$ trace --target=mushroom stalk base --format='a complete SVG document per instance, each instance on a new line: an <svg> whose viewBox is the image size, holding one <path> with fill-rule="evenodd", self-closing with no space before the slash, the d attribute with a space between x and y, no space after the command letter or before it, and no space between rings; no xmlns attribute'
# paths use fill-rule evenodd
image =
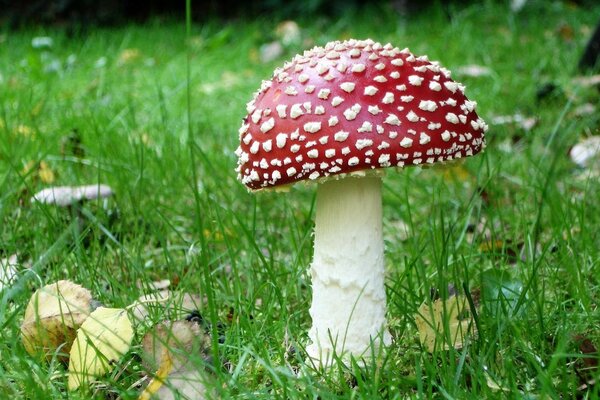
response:
<svg viewBox="0 0 600 400"><path fill-rule="evenodd" d="M312 281L313 298L310 313L313 323L308 335L312 342L307 348L308 356L321 366L327 366L333 364L334 354L344 359L350 356L368 358L390 342L390 336L386 328L386 299L384 281L384 247L382 229L381 179L376 177L350 178L328 182L318 185L315 227L314 257L310 270Z"/></svg>

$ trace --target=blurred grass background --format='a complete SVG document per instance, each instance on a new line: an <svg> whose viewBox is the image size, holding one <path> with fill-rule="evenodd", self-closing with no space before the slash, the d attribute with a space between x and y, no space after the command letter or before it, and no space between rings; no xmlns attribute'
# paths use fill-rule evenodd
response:
<svg viewBox="0 0 600 400"><path fill-rule="evenodd" d="M577 62L600 16L600 7L593 2L531 1L516 12L505 2L432 2L413 9L401 2L352 3L341 11L342 2L252 2L238 9L211 1L192 3L194 23L188 36L181 10L153 11L134 24L126 12L107 22L99 18L14 11L37 2L15 3L1 14L0 57L0 257L20 256L22 284L1 292L0 319L4 339L0 345L0 389L9 396L19 398L86 398L85 394L67 395L62 364L32 361L19 343L19 323L31 291L45 283L68 278L90 288L106 305L125 306L147 291L155 280L169 279L177 290L202 294L205 303L201 312L226 326L226 340L215 356L226 361L210 378L210 387L222 397L259 398L598 398L598 353L582 351L581 342L600 346L598 201L600 189L595 168L579 168L568 158L568 149L583 138L599 134L598 89L574 83ZM384 200L390 327L395 340L384 361L353 375L345 371L297 376L307 338L310 284L306 270L312 254L313 187L301 187L289 193L248 193L236 179L234 153L246 102L277 65L306 48L349 37L371 38L440 60L467 89L467 95L478 102L480 115L490 124L487 153L452 169L390 171L385 181ZM449 283L480 299L478 336L462 348L428 354L419 343L414 318L421 303L431 301L431 291L447 297ZM34 192L48 186L100 183L110 184L116 193L113 199L85 203L79 211L29 203ZM104 382L107 388L96 393L98 398L136 398L141 371L135 349ZM90 13L101 4L62 2ZM296 32L285 40L283 24L292 21Z"/></svg>

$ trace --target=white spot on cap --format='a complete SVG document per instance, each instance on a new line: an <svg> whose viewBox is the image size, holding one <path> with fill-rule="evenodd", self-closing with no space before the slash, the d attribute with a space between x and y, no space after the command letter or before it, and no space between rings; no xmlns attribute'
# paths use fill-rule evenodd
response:
<svg viewBox="0 0 600 400"><path fill-rule="evenodd" d="M275 123L275 121L273 117L270 118L261 124L260 128L261 132L265 133L269 131L274 127Z"/></svg>
<svg viewBox="0 0 600 400"><path fill-rule="evenodd" d="M290 147L290 151L293 153L297 153L300 149L302 147L298 144L294 144Z"/></svg>
<svg viewBox="0 0 600 400"><path fill-rule="evenodd" d="M332 127L338 124L339 121L337 116L333 116L329 118L328 122L328 126L331 127Z"/></svg>
<svg viewBox="0 0 600 400"><path fill-rule="evenodd" d="M313 133L318 132L321 128L321 122L307 122L309 123L305 123L303 127L304 131L311 133Z"/></svg>
<svg viewBox="0 0 600 400"><path fill-rule="evenodd" d="M467 120L467 117L466 116L461 114L462 115L458 115L458 117L461 123L465 124Z"/></svg>
<svg viewBox="0 0 600 400"><path fill-rule="evenodd" d="M307 154L308 157L314 159L318 158L319 154L319 153L317 149L312 149L308 151Z"/></svg>
<svg viewBox="0 0 600 400"><path fill-rule="evenodd" d="M313 85L307 85L304 90L305 92L305 93L309 94L314 92L315 88L315 86Z"/></svg>
<svg viewBox="0 0 600 400"><path fill-rule="evenodd" d="M384 122L385 123L391 125L399 126L401 123L399 119L396 115L389 113Z"/></svg>
<svg viewBox="0 0 600 400"><path fill-rule="evenodd" d="M358 114L360 112L361 108L360 104L357 103L345 110L343 114L348 121L354 120Z"/></svg>
<svg viewBox="0 0 600 400"><path fill-rule="evenodd" d="M460 85L456 82L451 81L447 81L443 83L446 88L447 89L453 93L455 93L459 86Z"/></svg>
<svg viewBox="0 0 600 400"><path fill-rule="evenodd" d="M310 181L311 180L315 180L315 179L319 178L320 174L320 172L316 171L312 172L309 176Z"/></svg>
<svg viewBox="0 0 600 400"><path fill-rule="evenodd" d="M323 75L329 71L329 66L323 64L319 64L316 68L316 70L319 75Z"/></svg>
<svg viewBox="0 0 600 400"><path fill-rule="evenodd" d="M352 58L356 58L360 57L361 53L359 49L355 48L349 51L349 56Z"/></svg>
<svg viewBox="0 0 600 400"><path fill-rule="evenodd" d="M419 107L421 110L433 112L437 109L438 106L437 105L434 101L428 100L421 100L419 104Z"/></svg>
<svg viewBox="0 0 600 400"><path fill-rule="evenodd" d="M425 133L423 132L420 133L419 143L422 145L429 143L431 141L431 137Z"/></svg>
<svg viewBox="0 0 600 400"><path fill-rule="evenodd" d="M374 86L366 86L364 89L364 95L368 95L371 96L375 95L378 91L378 89Z"/></svg>
<svg viewBox="0 0 600 400"><path fill-rule="evenodd" d="M292 167L289 167L286 171L288 177L292 177L292 176L296 175L297 171L296 168Z"/></svg>
<svg viewBox="0 0 600 400"><path fill-rule="evenodd" d="M251 133L247 133L242 140L244 144L248 145L252 139L252 137Z"/></svg>
<svg viewBox="0 0 600 400"><path fill-rule="evenodd" d="M394 94L391 92L386 92L382 100L382 103L385 104L390 104L394 102Z"/></svg>
<svg viewBox="0 0 600 400"><path fill-rule="evenodd" d="M408 148L412 146L413 140L407 137L404 137L400 142L400 146L406 148Z"/></svg>
<svg viewBox="0 0 600 400"><path fill-rule="evenodd" d="M356 157L353 157L348 160L348 164L349 166L353 166L358 165L359 161L359 158L355 156Z"/></svg>
<svg viewBox="0 0 600 400"><path fill-rule="evenodd" d="M349 132L341 130L334 134L334 140L338 142L342 142L346 140L348 138L349 134Z"/></svg>
<svg viewBox="0 0 600 400"><path fill-rule="evenodd" d="M381 166L385 167L390 166L390 161L389 163L390 157L390 155L388 154L381 154L378 159L378 162Z"/></svg>
<svg viewBox="0 0 600 400"><path fill-rule="evenodd" d="M401 96L400 99L401 101L406 103L411 102L414 98L414 96L408 95L404 95L406 96Z"/></svg>
<svg viewBox="0 0 600 400"><path fill-rule="evenodd" d="M420 86L424 78L417 75L410 75L408 78L410 84L414 86Z"/></svg>
<svg viewBox="0 0 600 400"><path fill-rule="evenodd" d="M383 83L387 82L387 78L384 78L386 77L382 75L378 75L373 78L373 80L376 82Z"/></svg>
<svg viewBox="0 0 600 400"><path fill-rule="evenodd" d="M350 93L354 90L355 86L356 85L352 82L344 82L340 84L340 88L345 91L345 92Z"/></svg>
<svg viewBox="0 0 600 400"><path fill-rule="evenodd" d="M250 153L253 154L257 154L259 150L259 147L260 145L258 141L255 141L250 148Z"/></svg>
<svg viewBox="0 0 600 400"><path fill-rule="evenodd" d="M400 77L400 73L398 71L395 71L391 72L389 76L394 79L398 79Z"/></svg>
<svg viewBox="0 0 600 400"><path fill-rule="evenodd" d="M301 83L305 83L307 80L308 82L309 76L305 74L300 74L298 77L298 81Z"/></svg>
<svg viewBox="0 0 600 400"><path fill-rule="evenodd" d="M318 93L318 96L320 99L327 100L330 94L330 90L325 88L324 89L320 89Z"/></svg>
<svg viewBox="0 0 600 400"><path fill-rule="evenodd" d="M252 114L251 116L252 122L256 124L260 119L262 115L262 109L256 109Z"/></svg>
<svg viewBox="0 0 600 400"><path fill-rule="evenodd" d="M396 58L391 61L391 64L397 66L401 66L405 63L404 62L401 58Z"/></svg>
<svg viewBox="0 0 600 400"><path fill-rule="evenodd" d="M458 124L459 122L459 120L456 114L450 112L446 114L445 119L449 122L454 124Z"/></svg>
<svg viewBox="0 0 600 400"><path fill-rule="evenodd" d="M433 91L441 91L442 87L441 86L438 82L434 81L430 81L429 85L429 89Z"/></svg>
<svg viewBox="0 0 600 400"><path fill-rule="evenodd" d="M295 119L304 114L304 112L301 107L301 104L297 103L298 104L293 104L290 110L290 117L293 119Z"/></svg>
<svg viewBox="0 0 600 400"><path fill-rule="evenodd" d="M281 149L281 148L285 147L285 146L287 139L287 134L283 133L279 133L276 137L276 146Z"/></svg>
<svg viewBox="0 0 600 400"><path fill-rule="evenodd" d="M406 91L407 88L405 84L400 84L402 85L397 85L396 88L398 91Z"/></svg>
<svg viewBox="0 0 600 400"><path fill-rule="evenodd" d="M325 109L324 106L320 105L319 105L317 106L316 106L314 111L316 115L321 115L325 113Z"/></svg>
<svg viewBox="0 0 600 400"><path fill-rule="evenodd" d="M368 121L364 121L361 127L357 130L359 133L370 132L372 131L372 123L371 123Z"/></svg>
<svg viewBox="0 0 600 400"><path fill-rule="evenodd" d="M376 105L374 106L368 106L368 112L372 114L372 115L376 115L382 112L382 110Z"/></svg>
<svg viewBox="0 0 600 400"><path fill-rule="evenodd" d="M373 140L369 139L358 139L355 144L355 146L358 150L362 150L364 148L369 147L373 145Z"/></svg>
<svg viewBox="0 0 600 400"><path fill-rule="evenodd" d="M295 87L291 86L287 86L284 91L285 94L293 96L298 94L298 93Z"/></svg>
<svg viewBox="0 0 600 400"><path fill-rule="evenodd" d="M379 70L383 70L385 68L385 64L383 63L379 63L375 65L375 69Z"/></svg>
<svg viewBox="0 0 600 400"><path fill-rule="evenodd" d="M411 121L412 122L418 122L419 120L419 118L416 113L415 114L412 110L408 112L406 116L407 120Z"/></svg>
<svg viewBox="0 0 600 400"><path fill-rule="evenodd" d="M272 150L272 140L268 140L264 142L263 142L262 146L264 151L269 152Z"/></svg>
<svg viewBox="0 0 600 400"><path fill-rule="evenodd" d="M286 115L287 105L283 104L280 104L276 106L276 110L280 118L286 118Z"/></svg>
<svg viewBox="0 0 600 400"><path fill-rule="evenodd" d="M325 154L326 158L331 158L335 156L336 150L334 149L327 149L326 151L325 149Z"/></svg>
<svg viewBox="0 0 600 400"><path fill-rule="evenodd" d="M337 106L343 102L344 100L343 98L339 96L335 96L332 100L331 102L332 106L336 107Z"/></svg>
<svg viewBox="0 0 600 400"><path fill-rule="evenodd" d="M356 64L354 64L351 69L352 72L362 72L364 71L366 67L364 64L360 63Z"/></svg>
<svg viewBox="0 0 600 400"><path fill-rule="evenodd" d="M441 133L441 137L443 141L447 142L451 139L451 135L449 131L447 130Z"/></svg>

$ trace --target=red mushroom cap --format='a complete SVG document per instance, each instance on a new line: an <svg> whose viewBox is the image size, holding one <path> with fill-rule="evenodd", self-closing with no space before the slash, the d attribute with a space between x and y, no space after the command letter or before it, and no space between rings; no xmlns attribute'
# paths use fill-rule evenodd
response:
<svg viewBox="0 0 600 400"><path fill-rule="evenodd" d="M450 79L450 72L425 56L416 57L407 49L401 50L389 44L383 45L371 40L332 42L305 52L275 71L272 79L263 83L253 100L248 103L246 116L240 129L240 145L237 150L239 179L252 190L293 183L302 180L316 180L352 172L395 166L399 167L448 161L476 154L485 147L484 134L488 126L475 112L476 103L467 99L464 94L464 86Z"/></svg>

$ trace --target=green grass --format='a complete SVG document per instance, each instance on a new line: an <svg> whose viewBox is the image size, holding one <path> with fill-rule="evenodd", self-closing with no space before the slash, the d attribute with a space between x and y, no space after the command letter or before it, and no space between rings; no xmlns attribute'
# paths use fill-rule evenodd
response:
<svg viewBox="0 0 600 400"><path fill-rule="evenodd" d="M505 6L489 4L453 9L451 21L435 8L409 18L375 9L352 13L334 21L322 18L301 21L303 44L289 47L280 59L263 65L257 57L259 46L272 40L277 19L194 24L187 39L184 21L92 30L71 38L61 29L42 28L0 33L0 258L16 253L32 269L21 272L18 283L0 294L0 391L11 398L88 398L87 394L67 394L64 365L38 362L27 354L19 340L19 326L30 294L43 284L66 278L86 286L106 305L121 307L133 302L153 280L172 279L180 290L203 295L205 317L225 324L226 343L212 346L228 364L211 375L209 386L223 398L600 398L600 384L577 390L586 380L599 379L598 369L586 371L577 335L600 347L599 277L600 187L597 178L586 179L567 157L568 148L584 136L598 134L599 112L577 117L572 111L583 103L599 104L598 91L571 84L577 61L600 13L598 6L587 9L560 2L534 2L519 14L511 14ZM452 70L467 64L487 65L493 73L483 77L453 76L467 85L467 96L478 101L480 115L490 123L492 116L520 113L540 119L529 133L513 125L490 125L487 153L466 162L461 173L417 168L387 174L384 199L389 321L394 340L384 359L353 374L338 369L324 375L308 369L299 377L309 325L310 280L306 270L311 258L314 188L304 186L287 193L250 194L236 179L234 152L245 104L274 67L305 47L345 37L370 37L427 55ZM481 292L477 337L461 349L429 354L420 347L413 317L432 289L444 291L449 283ZM27 164L45 162L55 174L55 185L109 183L117 195L106 202L88 202L81 212L29 204L30 195L47 186ZM112 375L104 379L110 389L97 392L96 398L136 398L141 369L134 348ZM536 89L548 82L559 84L563 93L537 104ZM50 35L55 42L50 50L32 49L32 37ZM412 227L409 239L401 242L396 221L405 221ZM84 155L76 157L72 137L80 137ZM498 243L491 252L482 249L490 242Z"/></svg>

